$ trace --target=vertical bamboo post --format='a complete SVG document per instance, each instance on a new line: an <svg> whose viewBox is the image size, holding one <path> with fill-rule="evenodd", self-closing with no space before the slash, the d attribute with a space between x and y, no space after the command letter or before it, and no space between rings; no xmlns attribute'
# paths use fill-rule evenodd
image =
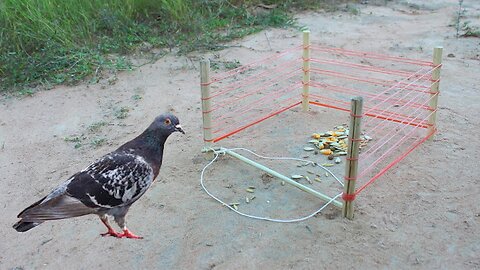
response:
<svg viewBox="0 0 480 270"><path fill-rule="evenodd" d="M200 67L201 89L202 111L203 127L204 151L210 149L213 145L213 137L211 127L211 108L210 85L210 61L207 59L200 62ZM206 151L208 159L213 159L213 151Z"/></svg>
<svg viewBox="0 0 480 270"><path fill-rule="evenodd" d="M428 130L429 134L436 131L436 119L439 90L439 85L441 66L439 66L442 62L442 57L443 47L438 46L434 48L433 57L433 63L436 68L432 71L432 78L433 82L430 90L431 94L431 98L429 102L429 108L434 111L430 115L428 121L429 126ZM433 135L428 139L433 141Z"/></svg>
<svg viewBox="0 0 480 270"><path fill-rule="evenodd" d="M309 94L310 72L310 31L308 30L304 30L303 33L303 78L302 82L303 86L302 93L302 105L303 111L308 111L309 109Z"/></svg>
<svg viewBox="0 0 480 270"><path fill-rule="evenodd" d="M349 131L348 146L345 171L344 192L342 197L344 201L343 216L349 219L353 219L354 210L353 206L353 202L355 198L355 185L357 176L359 151L361 128L361 121L363 106L363 97L356 97L351 100L351 113Z"/></svg>

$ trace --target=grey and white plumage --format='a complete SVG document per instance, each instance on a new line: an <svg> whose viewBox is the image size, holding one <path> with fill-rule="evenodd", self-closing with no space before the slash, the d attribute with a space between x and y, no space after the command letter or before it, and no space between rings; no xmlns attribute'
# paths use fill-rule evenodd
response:
<svg viewBox="0 0 480 270"><path fill-rule="evenodd" d="M105 155L91 164L86 168L75 174L43 198L25 209L17 217L21 219L13 227L20 232L28 231L46 221L76 217L91 214L97 214L108 229L106 234L118 237L141 238L128 231L125 222L125 218L130 206L146 192L158 175L162 163L164 144L169 135L176 131L184 133L179 123L178 118L171 114L164 114L157 117L151 125L141 134L132 140L124 144L114 151ZM108 216L113 216L116 222L122 229L124 233L118 233L109 225Z"/></svg>

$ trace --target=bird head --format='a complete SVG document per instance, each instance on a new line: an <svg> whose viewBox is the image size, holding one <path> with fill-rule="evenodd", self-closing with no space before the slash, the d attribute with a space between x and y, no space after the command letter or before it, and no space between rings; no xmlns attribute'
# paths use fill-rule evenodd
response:
<svg viewBox="0 0 480 270"><path fill-rule="evenodd" d="M170 113L165 113L155 118L154 122L152 123L148 129L153 131L162 133L162 134L167 136L175 132L180 132L184 134L186 134L185 133L180 124L178 118L174 115Z"/></svg>

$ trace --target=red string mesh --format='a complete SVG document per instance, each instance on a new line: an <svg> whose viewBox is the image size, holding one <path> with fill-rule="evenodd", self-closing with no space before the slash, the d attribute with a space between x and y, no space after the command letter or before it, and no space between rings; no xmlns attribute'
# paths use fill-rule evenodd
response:
<svg viewBox="0 0 480 270"><path fill-rule="evenodd" d="M343 195L344 201L352 200L358 194L436 132L429 120L436 110L430 107L431 100L436 98L439 93L432 93L432 85L440 80L432 80L432 72L441 67L429 61L328 47L311 44L310 49L310 69L305 71L302 66L302 54L303 46L298 46L267 58L223 73L213 74L211 81L201 85L210 85L212 95L202 100L209 100L212 105L210 110L202 112L211 116L213 122L209 128L213 134L213 141L218 142L301 104L303 96L302 89L305 84L309 86L308 100L311 105L325 107L350 113L351 97L362 96L364 100L363 115L351 115L355 117L362 117L361 132L373 138L362 148L358 161L358 174L356 179L344 179L357 181L358 188L354 195ZM307 84L302 82L304 72L310 72L310 80Z"/></svg>

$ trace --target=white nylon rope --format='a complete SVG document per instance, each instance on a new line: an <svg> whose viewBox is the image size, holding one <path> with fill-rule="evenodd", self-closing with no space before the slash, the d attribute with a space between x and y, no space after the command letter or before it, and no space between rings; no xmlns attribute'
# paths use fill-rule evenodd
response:
<svg viewBox="0 0 480 270"><path fill-rule="evenodd" d="M204 183L204 174L207 168L215 162L218 158L220 154L225 154L225 150L234 151L239 150L246 151L260 158L266 159L277 160L291 160L307 162L313 162L308 160L296 158L282 157L267 157L259 155L250 150L243 148L235 148L229 149L221 148L216 150L214 149L208 149L214 152L214 158L202 169L200 178L200 182L203 189L209 196L220 203L236 213L242 216L254 219L282 223L287 223L298 222L306 220L314 216L320 212L336 199L342 195L342 192L335 196L320 208L314 212L306 216L298 218L292 219L276 219L267 217L263 217L247 214L237 210L214 195L210 192L209 192ZM333 176L336 181L343 187L344 185L337 176L336 176L329 170L323 166L316 163L315 164Z"/></svg>

